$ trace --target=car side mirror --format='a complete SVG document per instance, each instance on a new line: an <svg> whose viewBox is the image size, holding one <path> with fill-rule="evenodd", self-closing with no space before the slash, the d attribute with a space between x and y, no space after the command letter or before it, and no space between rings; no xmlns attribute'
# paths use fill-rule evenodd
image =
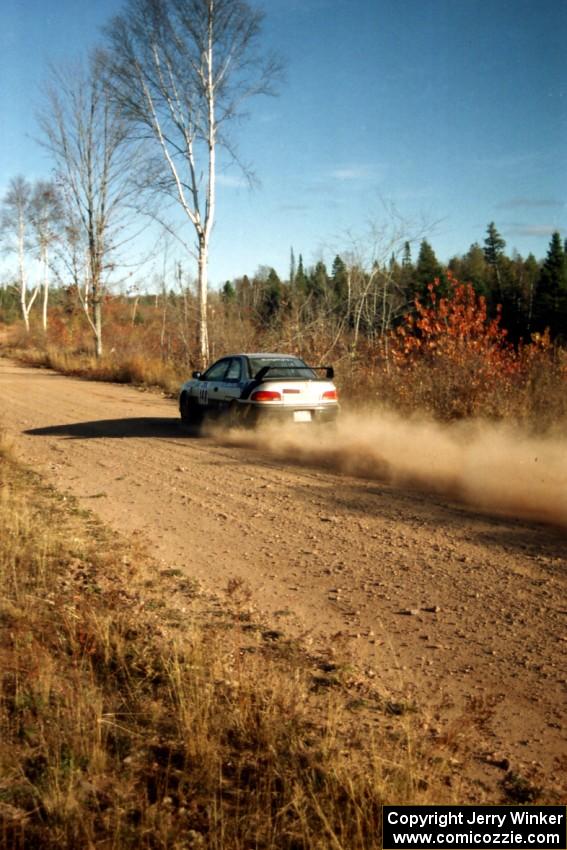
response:
<svg viewBox="0 0 567 850"><path fill-rule="evenodd" d="M326 375L327 379L332 380L333 380L334 376L334 368L331 366L327 367L326 368Z"/></svg>
<svg viewBox="0 0 567 850"><path fill-rule="evenodd" d="M193 371L192 374L192 378L197 379L201 379L202 373L203 372L197 371Z"/></svg>

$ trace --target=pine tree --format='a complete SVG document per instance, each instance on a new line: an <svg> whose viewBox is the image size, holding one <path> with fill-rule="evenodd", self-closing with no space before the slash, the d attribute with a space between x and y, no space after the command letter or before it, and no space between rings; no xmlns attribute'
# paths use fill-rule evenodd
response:
<svg viewBox="0 0 567 850"><path fill-rule="evenodd" d="M518 273L519 286L522 294L524 327L523 338L528 339L532 330L534 301L540 272L540 265L533 254L531 252L522 263Z"/></svg>
<svg viewBox="0 0 567 850"><path fill-rule="evenodd" d="M304 270L303 259L301 254L299 254L297 270L294 283L297 291L304 293L307 291L307 277Z"/></svg>
<svg viewBox="0 0 567 850"><path fill-rule="evenodd" d="M433 249L427 240L423 239L421 243L413 279L413 289L412 298L416 297L425 302L428 298L429 293L428 286L434 282L436 278L443 279L443 270L437 258Z"/></svg>
<svg viewBox="0 0 567 850"><path fill-rule="evenodd" d="M488 295L490 289L490 285L488 279L488 270L485 253L478 243L474 242L470 247L468 251L462 259L459 279L472 284L476 292L483 295Z"/></svg>
<svg viewBox="0 0 567 850"><path fill-rule="evenodd" d="M405 241L404 245L400 269L397 282L399 290L400 298L402 302L402 308L411 303L415 298L415 270L411 254L411 247L409 241Z"/></svg>
<svg viewBox="0 0 567 850"><path fill-rule="evenodd" d="M275 270L270 268L264 287L259 313L263 323L272 324L277 320L281 305L282 299L282 284Z"/></svg>
<svg viewBox="0 0 567 850"><path fill-rule="evenodd" d="M348 271L346 265L338 254L333 261L331 276L331 286L335 311L342 314L348 307Z"/></svg>
<svg viewBox="0 0 567 850"><path fill-rule="evenodd" d="M534 330L541 331L548 327L553 336L567 336L567 258L559 232L553 232L547 255L541 270L537 286L534 308Z"/></svg>
<svg viewBox="0 0 567 850"><path fill-rule="evenodd" d="M497 230L494 222L490 222L487 228L487 236L484 241L484 255L486 262L492 270L493 280L498 293L498 297L502 300L503 294L502 269L502 264L504 256L504 250L506 243Z"/></svg>
<svg viewBox="0 0 567 850"><path fill-rule="evenodd" d="M318 261L317 263L310 273L308 280L308 292L312 299L317 303L323 301L327 293L329 281L326 267L324 261Z"/></svg>
<svg viewBox="0 0 567 850"><path fill-rule="evenodd" d="M234 301L236 297L236 292L235 288L231 282L227 280L223 286L221 293L221 300L226 304Z"/></svg>
<svg viewBox="0 0 567 850"><path fill-rule="evenodd" d="M290 252L290 269L289 282L292 287L295 281L296 273L296 264L294 251L292 246Z"/></svg>

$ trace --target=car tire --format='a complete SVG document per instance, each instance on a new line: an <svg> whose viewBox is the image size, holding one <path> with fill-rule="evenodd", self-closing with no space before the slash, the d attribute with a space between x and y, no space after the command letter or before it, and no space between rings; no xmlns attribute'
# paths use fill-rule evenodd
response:
<svg viewBox="0 0 567 850"><path fill-rule="evenodd" d="M224 424L228 429L232 429L242 427L242 413L241 406L234 400L229 406L224 420Z"/></svg>
<svg viewBox="0 0 567 850"><path fill-rule="evenodd" d="M193 430L198 430L202 424L203 418L203 414L198 405L185 393L181 396L180 403L180 413L182 424L186 427Z"/></svg>

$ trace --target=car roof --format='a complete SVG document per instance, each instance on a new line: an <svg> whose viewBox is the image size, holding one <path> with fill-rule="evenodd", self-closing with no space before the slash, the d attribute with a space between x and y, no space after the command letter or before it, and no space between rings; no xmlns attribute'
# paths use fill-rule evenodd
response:
<svg viewBox="0 0 567 850"><path fill-rule="evenodd" d="M296 359L301 359L298 355L294 354L277 353L263 352L255 352L251 353L243 353L239 355L232 355L235 356L242 356L250 358L262 358L285 359L293 358Z"/></svg>

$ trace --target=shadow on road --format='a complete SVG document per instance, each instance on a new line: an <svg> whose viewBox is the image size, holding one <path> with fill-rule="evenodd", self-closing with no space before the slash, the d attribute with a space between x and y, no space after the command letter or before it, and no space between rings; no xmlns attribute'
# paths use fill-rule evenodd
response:
<svg viewBox="0 0 567 850"><path fill-rule="evenodd" d="M135 437L156 438L168 438L184 436L194 437L198 436L183 426L178 418L161 418L140 417L136 418L124 418L81 422L30 429L24 432L28 435L39 436L59 436L77 439L94 438L131 438Z"/></svg>

